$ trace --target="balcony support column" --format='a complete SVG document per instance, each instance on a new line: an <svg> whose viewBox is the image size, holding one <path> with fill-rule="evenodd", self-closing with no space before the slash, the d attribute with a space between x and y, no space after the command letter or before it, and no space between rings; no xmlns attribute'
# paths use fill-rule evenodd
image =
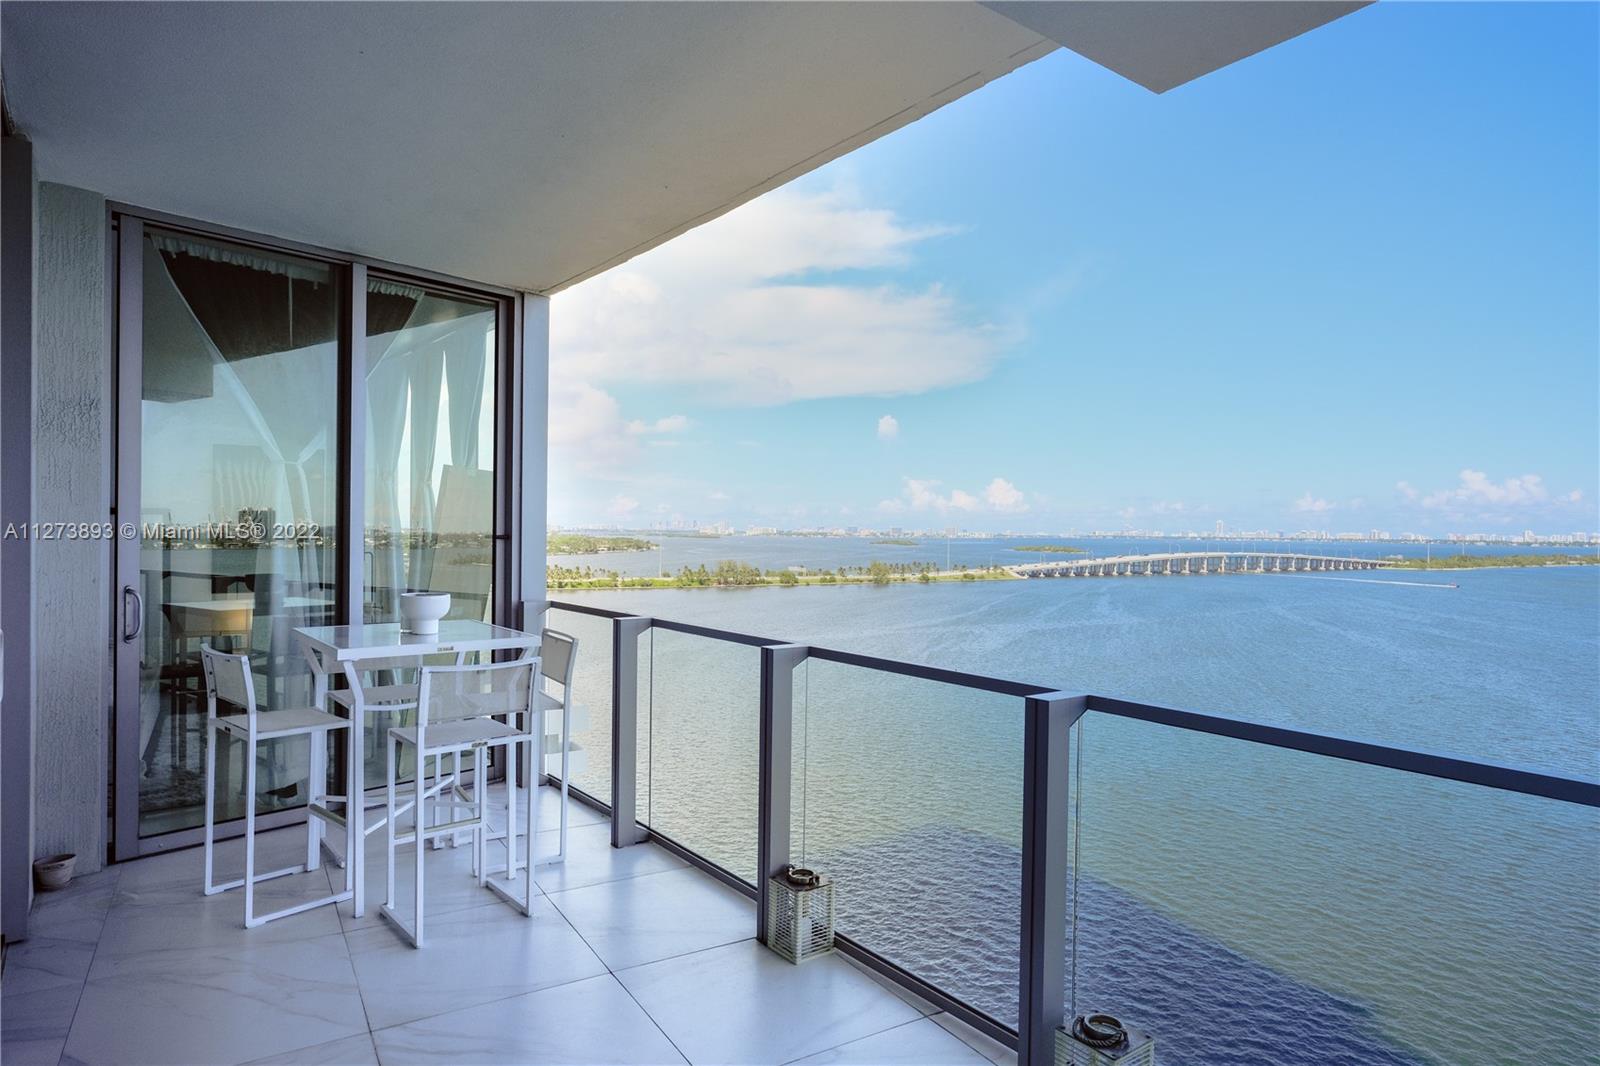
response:
<svg viewBox="0 0 1600 1066"><path fill-rule="evenodd" d="M810 649L803 645L762 646L760 664L761 693L758 776L759 780L757 899L757 940L766 944L768 899L771 878L782 872L791 861L792 778L794 746L793 715L793 680L795 667L806 659Z"/></svg>
<svg viewBox="0 0 1600 1066"><path fill-rule="evenodd" d="M1067 994L1066 961L1068 926L1070 754L1070 730L1086 709L1087 698L1057 692L1025 699L1021 916L1018 1066L1047 1066L1054 1061L1055 1030L1065 1023Z"/></svg>
<svg viewBox="0 0 1600 1066"><path fill-rule="evenodd" d="M644 617L623 617L613 619L612 708L612 749L611 770L612 804L611 845L620 849L646 840L647 830L640 826L637 818L638 710L639 684L638 679L639 637L651 627L651 619Z"/></svg>

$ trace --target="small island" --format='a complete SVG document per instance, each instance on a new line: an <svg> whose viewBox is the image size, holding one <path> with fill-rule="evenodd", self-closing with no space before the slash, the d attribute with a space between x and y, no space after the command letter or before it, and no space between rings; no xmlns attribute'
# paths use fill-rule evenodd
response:
<svg viewBox="0 0 1600 1066"><path fill-rule="evenodd" d="M875 545L900 546L917 546L920 542L911 538L898 537L873 540L871 543Z"/></svg>
<svg viewBox="0 0 1600 1066"><path fill-rule="evenodd" d="M1084 553L1086 549L1079 547L1067 545L1058 545L1041 544L1037 545L1026 545L1013 547L1009 550L1020 552L1056 554L1067 554Z"/></svg>
<svg viewBox="0 0 1600 1066"><path fill-rule="evenodd" d="M1528 553L1529 554L1481 555L1459 554L1434 558L1410 558L1394 561L1395 568L1418 570L1455 570L1489 568L1595 565L1600 562L1600 555L1583 555L1548 553Z"/></svg>
<svg viewBox="0 0 1600 1066"><path fill-rule="evenodd" d="M832 569L789 568L768 570L740 560L723 560L712 566L682 567L676 574L656 576L626 576L616 571L584 566L547 565L547 586L552 589L727 588L768 586L793 587L812 585L884 585L912 583L924 585L946 582L1006 581L1018 579L1011 570L998 566L973 567L959 566L943 571L933 562L888 563L876 560L866 565L847 565Z"/></svg>
<svg viewBox="0 0 1600 1066"><path fill-rule="evenodd" d="M547 554L559 555L597 554L611 552L649 551L658 547L655 543L641 538L621 536L600 536L571 533L550 533L547 540Z"/></svg>

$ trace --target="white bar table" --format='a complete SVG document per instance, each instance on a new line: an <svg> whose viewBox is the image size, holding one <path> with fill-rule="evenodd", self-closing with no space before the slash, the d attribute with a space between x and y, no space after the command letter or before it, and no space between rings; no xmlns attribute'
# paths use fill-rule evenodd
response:
<svg viewBox="0 0 1600 1066"><path fill-rule="evenodd" d="M295 628L294 634L312 669L314 706L324 708L328 690L328 671L333 663L340 664L349 685L360 686L355 664L369 659L441 654L463 655L476 652L527 651L538 648L540 635L472 620L441 620L437 634L421 635L403 631L399 623ZM364 736L364 712L361 701L352 701L346 810L353 846L345 861L354 863L354 915L364 914L365 793Z"/></svg>

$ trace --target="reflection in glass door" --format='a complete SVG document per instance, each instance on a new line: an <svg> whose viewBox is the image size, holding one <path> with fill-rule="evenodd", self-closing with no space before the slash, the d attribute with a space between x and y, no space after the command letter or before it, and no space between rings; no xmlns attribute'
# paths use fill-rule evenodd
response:
<svg viewBox="0 0 1600 1066"><path fill-rule="evenodd" d="M329 264L181 233L143 227L139 255L142 368L137 404L140 538L135 577L124 561L121 580L137 589L122 608L138 612L138 625L123 628L123 639L138 646L138 836L144 838L202 824L206 705L198 652L202 643L249 655L262 708L310 705L309 672L290 636L295 626L333 622L339 414L339 276ZM258 811L299 807L306 802L304 738L264 746L258 768ZM219 819L242 816L242 746L224 752L218 779ZM123 418L132 414L124 392Z"/></svg>
<svg viewBox="0 0 1600 1066"><path fill-rule="evenodd" d="M364 593L363 616L368 623L399 620L399 596L406 591L449 592L452 600L447 617L492 621L494 609L497 304L445 294L397 280L370 278L366 298L366 398ZM383 783L382 738L387 728L412 722L412 712L368 715L365 742L368 788ZM413 773L408 760L398 768L403 778Z"/></svg>
<svg viewBox="0 0 1600 1066"><path fill-rule="evenodd" d="M375 278L369 281L365 354L367 407L366 482L365 614L367 621L398 621L398 595L406 591L450 592L450 618L493 620L495 450L496 304L441 294L404 283Z"/></svg>

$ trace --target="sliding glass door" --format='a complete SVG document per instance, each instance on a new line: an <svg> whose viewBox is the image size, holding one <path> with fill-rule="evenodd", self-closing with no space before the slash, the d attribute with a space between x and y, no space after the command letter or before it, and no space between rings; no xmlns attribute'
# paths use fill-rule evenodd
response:
<svg viewBox="0 0 1600 1066"><path fill-rule="evenodd" d="M198 650L203 644L250 655L261 705L273 708L311 702L309 672L288 637L294 625L329 623L333 616L338 417L338 278L328 264L146 227L139 252L142 273L138 572L128 610L138 610L138 830L144 838L202 824L206 711ZM306 793L304 750L285 744L261 766L260 811L303 805ZM239 817L240 745L222 759L220 817Z"/></svg>
<svg viewBox="0 0 1600 1066"><path fill-rule="evenodd" d="M495 619L501 465L506 421L500 409L506 303L369 271L331 257L300 254L123 216L118 221L118 385L117 520L126 531L117 548L114 848L118 858L195 842L202 824L206 710L198 650L204 644L249 655L259 705L265 710L312 703L311 677L292 633L297 626L395 621L400 593L413 589L451 592L451 617ZM302 818L308 789L304 741L272 744L257 766L256 810L275 822ZM243 750L223 748L218 788L218 819L242 817ZM365 301L350 298L352 281L365 289ZM338 528L343 513L355 516L356 528ZM365 302L365 323L351 321Z"/></svg>

